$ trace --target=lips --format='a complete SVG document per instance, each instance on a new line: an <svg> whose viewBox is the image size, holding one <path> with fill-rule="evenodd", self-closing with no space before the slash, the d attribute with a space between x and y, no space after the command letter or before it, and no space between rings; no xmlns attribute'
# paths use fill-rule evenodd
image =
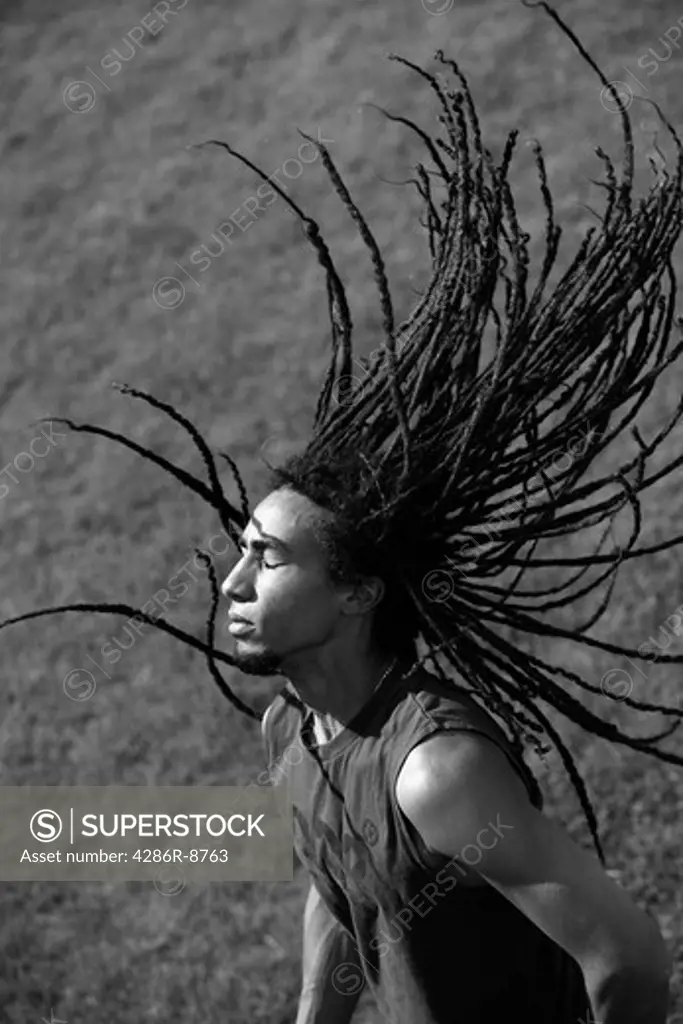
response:
<svg viewBox="0 0 683 1024"><path fill-rule="evenodd" d="M230 633L235 636L239 636L248 633L254 629L253 623L241 616L237 615L229 614L228 619L229 624L228 628Z"/></svg>
<svg viewBox="0 0 683 1024"><path fill-rule="evenodd" d="M250 623L246 622L246 620L231 620L229 626L230 633L235 636L240 636L246 633L253 631L255 627Z"/></svg>

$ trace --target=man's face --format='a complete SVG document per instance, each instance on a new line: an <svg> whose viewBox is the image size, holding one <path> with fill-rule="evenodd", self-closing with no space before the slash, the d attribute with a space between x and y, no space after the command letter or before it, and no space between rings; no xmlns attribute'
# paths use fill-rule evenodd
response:
<svg viewBox="0 0 683 1024"><path fill-rule="evenodd" d="M287 488L272 492L255 508L242 536L241 557L221 586L222 593L229 601L229 614L247 619L251 627L238 634L236 625L230 629L237 645L233 656L242 671L263 676L286 673L288 663L294 665L298 655L311 651L332 639L339 628L345 590L334 587L328 578L325 556L316 537L312 523L313 515L322 511L304 496Z"/></svg>

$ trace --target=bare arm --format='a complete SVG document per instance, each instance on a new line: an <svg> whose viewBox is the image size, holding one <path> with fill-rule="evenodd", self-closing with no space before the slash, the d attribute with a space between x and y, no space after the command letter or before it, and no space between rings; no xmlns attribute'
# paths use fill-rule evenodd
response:
<svg viewBox="0 0 683 1024"><path fill-rule="evenodd" d="M351 1020L364 984L359 954L351 938L327 907L315 886L311 884L304 911L303 932L303 975L301 995L295 1024L348 1024ZM285 785L285 773L277 770L277 761L273 762L267 728L272 702L262 716L261 727L264 746L269 763L266 773L274 786Z"/></svg>
<svg viewBox="0 0 683 1024"><path fill-rule="evenodd" d="M363 986L363 978L359 954L350 936L341 926L322 899L314 885L311 885L304 913L303 946L303 980L296 1024L348 1024L351 1020Z"/></svg>
<svg viewBox="0 0 683 1024"><path fill-rule="evenodd" d="M666 1024L671 958L655 921L636 906L626 893L604 872L596 858L574 844L563 830L532 807L522 784L508 764L504 754L486 739L473 736L441 737L425 742L407 757L398 802L429 845L453 857L475 840L482 854L475 870L580 964L595 1019L603 1024Z"/></svg>

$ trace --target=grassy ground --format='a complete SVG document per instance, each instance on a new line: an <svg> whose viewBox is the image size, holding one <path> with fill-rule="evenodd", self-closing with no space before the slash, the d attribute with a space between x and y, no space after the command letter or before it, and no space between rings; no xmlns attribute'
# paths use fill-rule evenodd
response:
<svg viewBox="0 0 683 1024"><path fill-rule="evenodd" d="M297 156L300 129L324 137L385 250L400 317L410 309L427 264L412 191L380 180L401 181L422 154L411 136L364 104L376 102L431 126L435 112L427 92L407 69L382 58L391 50L429 66L439 45L460 62L472 83L490 147L498 154L509 127L542 140L565 237L565 263L600 202L596 144L619 156L619 119L601 104L599 82L543 13L509 0L447 4L415 0L361 3L189 0L150 7L125 0L98 7L80 0L5 2L0 13L5 73L2 107L4 278L0 388L0 453L4 467L38 434L30 422L53 413L119 430L200 475L203 470L186 436L148 406L109 390L114 379L148 390L194 419L212 445L236 457L255 499L264 481L255 456L264 444L275 457L306 436L329 347L322 275L295 219L281 200L249 219L259 180L220 149L188 150L188 145L214 136L229 141L271 172ZM306 881L298 868L293 883L191 885L171 899L145 884L0 883L0 1019L12 1024L54 1015L73 1024L179 1021L283 1024L292 1020L298 991L301 914ZM202 659L165 635L148 632L107 671L94 671L98 689L87 702L68 700L61 683L70 671L91 666L106 639L124 634L116 616L47 617L2 631L1 784L247 784L265 767L256 725L232 712L210 679ZM146 602L219 527L205 505L137 456L106 440L69 432L28 472L17 474L0 504L3 541L0 616L78 600ZM653 910L678 959L673 987L683 1014L681 824L683 793L680 771L565 729L597 807L608 858L636 899ZM628 82L635 96L655 99L681 128L680 51L665 61L638 62L674 26L681 10L669 0L637 5L577 0L559 6L610 78ZM361 244L316 160L295 180L279 177L322 224L349 288L361 347L377 345L378 307ZM679 553L670 550L626 571L599 636L638 646L683 602ZM677 528L683 508L679 477L658 487L646 508L644 540L655 543ZM551 808L580 843L588 842L578 803L552 758L542 777ZM543 219L529 149L522 145L514 167L523 226L537 234ZM679 670L642 666L647 678L629 667L638 699L674 698ZM209 590L197 583L169 614L172 621L197 633L203 628ZM607 669L627 664L555 644L551 654L597 682ZM680 367L670 370L643 425L653 431L677 404L683 379ZM650 108L636 97L632 107L640 162L647 180ZM228 678L238 691L263 708L278 685ZM210 235L238 210L234 234L222 255ZM595 697L595 711L640 725L617 702ZM204 243L216 254L200 273L190 257ZM669 452L679 451L683 431L669 437Z"/></svg>

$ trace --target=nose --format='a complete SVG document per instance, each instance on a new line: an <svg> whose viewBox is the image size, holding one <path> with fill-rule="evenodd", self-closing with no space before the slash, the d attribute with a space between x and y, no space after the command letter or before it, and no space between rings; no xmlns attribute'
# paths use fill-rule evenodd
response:
<svg viewBox="0 0 683 1024"><path fill-rule="evenodd" d="M247 601L254 598L253 585L249 573L243 568L244 558L241 558L230 572L221 585L221 592L226 599L237 601Z"/></svg>

